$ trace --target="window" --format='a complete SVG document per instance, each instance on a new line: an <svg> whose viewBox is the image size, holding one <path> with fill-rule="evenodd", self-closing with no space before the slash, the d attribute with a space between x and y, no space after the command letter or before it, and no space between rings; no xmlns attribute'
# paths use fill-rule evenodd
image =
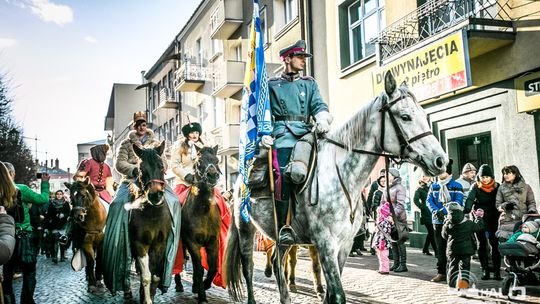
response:
<svg viewBox="0 0 540 304"><path fill-rule="evenodd" d="M202 66L203 56L203 51L202 47L201 38L199 38L196 42L196 48L197 64L201 66Z"/></svg>
<svg viewBox="0 0 540 304"><path fill-rule="evenodd" d="M297 0L285 0L285 24L287 24L297 17L298 13L298 5Z"/></svg>
<svg viewBox="0 0 540 304"><path fill-rule="evenodd" d="M242 45L240 44L234 47L234 52L235 60L238 61L242 61Z"/></svg>
<svg viewBox="0 0 540 304"><path fill-rule="evenodd" d="M261 32L263 36L263 45L266 45L268 42L268 30L267 23L266 10L266 6L264 6L260 11L260 22Z"/></svg>
<svg viewBox="0 0 540 304"><path fill-rule="evenodd" d="M378 35L380 31L384 29L385 21L384 0L357 0L355 1L347 1L339 7L340 50L341 56L341 65L342 69L373 55L375 52L375 45L369 42Z"/></svg>
<svg viewBox="0 0 540 304"><path fill-rule="evenodd" d="M221 40L216 39L212 39L212 54L213 56L221 52L222 52L222 44Z"/></svg>

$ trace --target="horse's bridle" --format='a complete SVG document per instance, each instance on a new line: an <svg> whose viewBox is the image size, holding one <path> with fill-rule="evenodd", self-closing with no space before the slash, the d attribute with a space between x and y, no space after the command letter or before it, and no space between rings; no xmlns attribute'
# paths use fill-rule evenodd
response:
<svg viewBox="0 0 540 304"><path fill-rule="evenodd" d="M207 175L208 171L212 168L215 168L218 173L221 174L221 169L220 171L219 167L212 163L208 164L204 170L204 171L201 172L200 167L200 162L198 159L194 167L195 167L196 175L197 176L199 176L199 181L201 181L210 184L213 188L217 182L213 184L211 183L209 183Z"/></svg>
<svg viewBox="0 0 540 304"><path fill-rule="evenodd" d="M382 105L379 111L382 115L381 129L380 144L382 151L384 151L385 117L385 113L388 113L389 117L396 132L400 146L400 155L397 157L402 161L406 150L409 152L413 152L410 146L413 142L422 138L433 134L431 130L422 133L407 139L404 132L401 127L398 123L394 115L390 112L390 108L398 102L408 97L412 98L416 102L414 95L408 93L401 89L398 89L401 93L400 97L390 102L388 102L386 98L382 98Z"/></svg>
<svg viewBox="0 0 540 304"><path fill-rule="evenodd" d="M154 182L159 183L163 185L167 184L166 183L163 179L151 179L144 183L142 179L142 172L143 171L139 170L139 174L137 178L137 180L139 184L142 188L144 195L147 196L148 194L149 189L148 185ZM148 203L154 206L158 206L163 204L163 200L161 200L156 204L148 200L147 201ZM142 196L141 194L139 197Z"/></svg>
<svg viewBox="0 0 540 304"><path fill-rule="evenodd" d="M433 134L431 130L419 134L408 139L395 117L390 111L391 107L400 101L408 97L412 98L416 102L414 95L399 88L400 96L390 102L387 101L387 95L381 98L382 105L379 111L382 115L381 130L380 143L380 147L383 152L381 153L348 147L344 144L326 137L325 140L339 147L353 151L352 152L386 157L387 163L390 158L399 164L410 158L404 156L406 152L412 152L411 144L416 141L422 138ZM400 145L400 152L397 156L385 152L384 146L385 124L385 114L388 113ZM359 203L357 202L354 208L351 196L341 175L338 164L335 162L335 166L339 182L348 201L351 212L350 217L351 224L354 222L355 216ZM306 182L300 193L303 191L310 182ZM311 181L312 175L306 180Z"/></svg>

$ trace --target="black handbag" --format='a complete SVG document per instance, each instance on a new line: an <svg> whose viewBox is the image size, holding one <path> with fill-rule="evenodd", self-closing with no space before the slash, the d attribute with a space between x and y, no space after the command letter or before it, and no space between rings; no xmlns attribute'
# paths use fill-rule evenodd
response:
<svg viewBox="0 0 540 304"><path fill-rule="evenodd" d="M23 263L29 264L37 262L37 251L36 253L33 237L33 232L20 232L17 236L16 249L15 251L19 260Z"/></svg>

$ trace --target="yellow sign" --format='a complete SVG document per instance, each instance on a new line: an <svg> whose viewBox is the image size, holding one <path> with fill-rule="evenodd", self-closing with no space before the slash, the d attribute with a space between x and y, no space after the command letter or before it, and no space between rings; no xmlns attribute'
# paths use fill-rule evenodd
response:
<svg viewBox="0 0 540 304"><path fill-rule="evenodd" d="M375 95L384 90L384 73L391 71L399 85L404 80L419 101L424 100L466 87L471 85L468 55L468 50L463 31L459 31L436 41L399 58L381 67L372 75Z"/></svg>
<svg viewBox="0 0 540 304"><path fill-rule="evenodd" d="M528 112L533 110L540 109L540 72L536 72L528 75L524 77L516 78L514 82L515 82L516 95L517 105L517 112Z"/></svg>

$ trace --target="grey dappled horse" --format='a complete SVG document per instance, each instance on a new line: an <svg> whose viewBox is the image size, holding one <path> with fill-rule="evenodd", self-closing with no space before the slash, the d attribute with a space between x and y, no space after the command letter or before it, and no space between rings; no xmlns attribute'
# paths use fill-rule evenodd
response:
<svg viewBox="0 0 540 304"><path fill-rule="evenodd" d="M327 287L324 303L346 303L346 298L341 281L341 274L352 245L353 239L361 224L363 216L363 205L358 203L362 188L380 156L376 155L385 152L398 157L423 169L426 174L434 176L442 172L449 159L432 133L424 111L404 84L398 88L392 75L388 72L385 76L385 91L364 107L341 127L330 132L324 140L319 141L316 174L305 191L297 195L296 212L291 224L299 239L299 243L312 243L319 252ZM248 303L255 303L252 280L253 270L253 241L256 228L273 238L276 234L274 226L273 209L270 192L252 193L252 206L251 219L247 224L239 216L239 199L234 200L233 221L230 230L226 253L225 267L229 293L234 300L240 300L243 296L240 273L241 269L247 286ZM291 303L283 272L278 272L277 260L274 265L280 296L281 303ZM281 266L288 248L280 247Z"/></svg>

